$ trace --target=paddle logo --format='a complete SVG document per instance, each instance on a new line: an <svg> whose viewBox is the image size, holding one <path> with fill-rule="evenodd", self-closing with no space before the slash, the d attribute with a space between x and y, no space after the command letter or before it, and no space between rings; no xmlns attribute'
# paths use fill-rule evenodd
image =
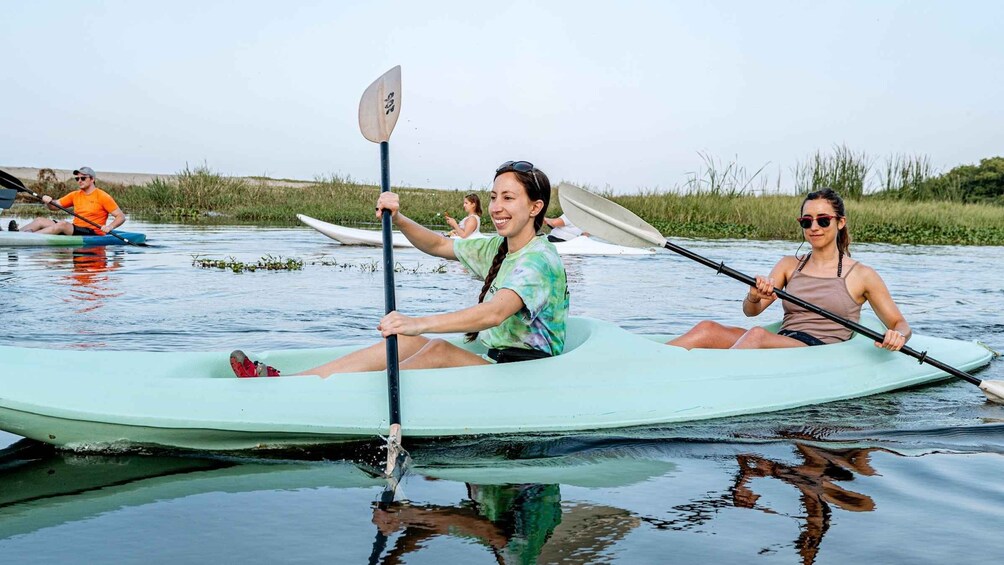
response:
<svg viewBox="0 0 1004 565"><path fill-rule="evenodd" d="M394 92L390 92L385 98L384 103L385 115L389 115L395 111L395 102L394 98L395 94Z"/></svg>

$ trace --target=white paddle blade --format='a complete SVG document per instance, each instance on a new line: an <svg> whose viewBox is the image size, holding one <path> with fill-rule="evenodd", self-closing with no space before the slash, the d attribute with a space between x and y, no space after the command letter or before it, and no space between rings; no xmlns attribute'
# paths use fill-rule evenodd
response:
<svg viewBox="0 0 1004 565"><path fill-rule="evenodd" d="M1000 404L1004 404L1004 382L998 381L983 380L980 384L979 387L984 393L990 401Z"/></svg>
<svg viewBox="0 0 1004 565"><path fill-rule="evenodd" d="M664 246L666 239L653 227L629 210L611 201L568 183L562 182L557 189L562 210L576 226L591 234L616 244L634 247Z"/></svg>
<svg viewBox="0 0 1004 565"><path fill-rule="evenodd" d="M359 107L359 124L362 135L368 140L375 143L380 143L388 141L399 117L401 106L401 66L395 66L371 84L362 95Z"/></svg>

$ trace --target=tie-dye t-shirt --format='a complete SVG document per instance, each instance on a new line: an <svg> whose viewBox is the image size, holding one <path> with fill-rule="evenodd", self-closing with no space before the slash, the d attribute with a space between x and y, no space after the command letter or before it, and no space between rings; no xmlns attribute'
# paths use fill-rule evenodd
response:
<svg viewBox="0 0 1004 565"><path fill-rule="evenodd" d="M500 325L481 331L478 340L488 348L512 348L535 349L557 356L563 351L569 302L564 266L553 244L538 235L518 251L509 253L503 261L497 275L483 300L488 303L498 290L504 288L512 290L522 299L524 306L520 311L504 320ZM457 239L454 243L454 252L461 263L483 280L490 269L496 254L504 238L496 236L488 238Z"/></svg>

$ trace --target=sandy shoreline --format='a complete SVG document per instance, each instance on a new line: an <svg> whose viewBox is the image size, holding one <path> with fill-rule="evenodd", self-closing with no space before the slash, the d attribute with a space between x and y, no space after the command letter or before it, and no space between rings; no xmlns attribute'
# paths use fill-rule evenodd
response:
<svg viewBox="0 0 1004 565"><path fill-rule="evenodd" d="M102 181L125 185L144 185L158 178L170 181L175 179L176 175L172 174L162 174L115 172L108 172L95 169L96 179L99 187ZM32 167L0 166L0 168L25 182L33 182L37 180L40 168ZM264 179L269 186L300 186L312 183L310 181L299 181ZM72 176L72 169L52 169L58 180L63 181L69 180ZM257 176L254 180L260 180Z"/></svg>

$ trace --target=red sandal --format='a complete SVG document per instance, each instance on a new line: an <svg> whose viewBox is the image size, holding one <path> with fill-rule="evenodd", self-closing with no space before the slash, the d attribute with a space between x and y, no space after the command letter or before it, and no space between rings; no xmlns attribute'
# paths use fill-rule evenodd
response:
<svg viewBox="0 0 1004 565"><path fill-rule="evenodd" d="M237 377L241 378L262 377L276 377L280 376L280 371L271 366L250 359L240 350L235 350L230 355L230 362L232 369Z"/></svg>

